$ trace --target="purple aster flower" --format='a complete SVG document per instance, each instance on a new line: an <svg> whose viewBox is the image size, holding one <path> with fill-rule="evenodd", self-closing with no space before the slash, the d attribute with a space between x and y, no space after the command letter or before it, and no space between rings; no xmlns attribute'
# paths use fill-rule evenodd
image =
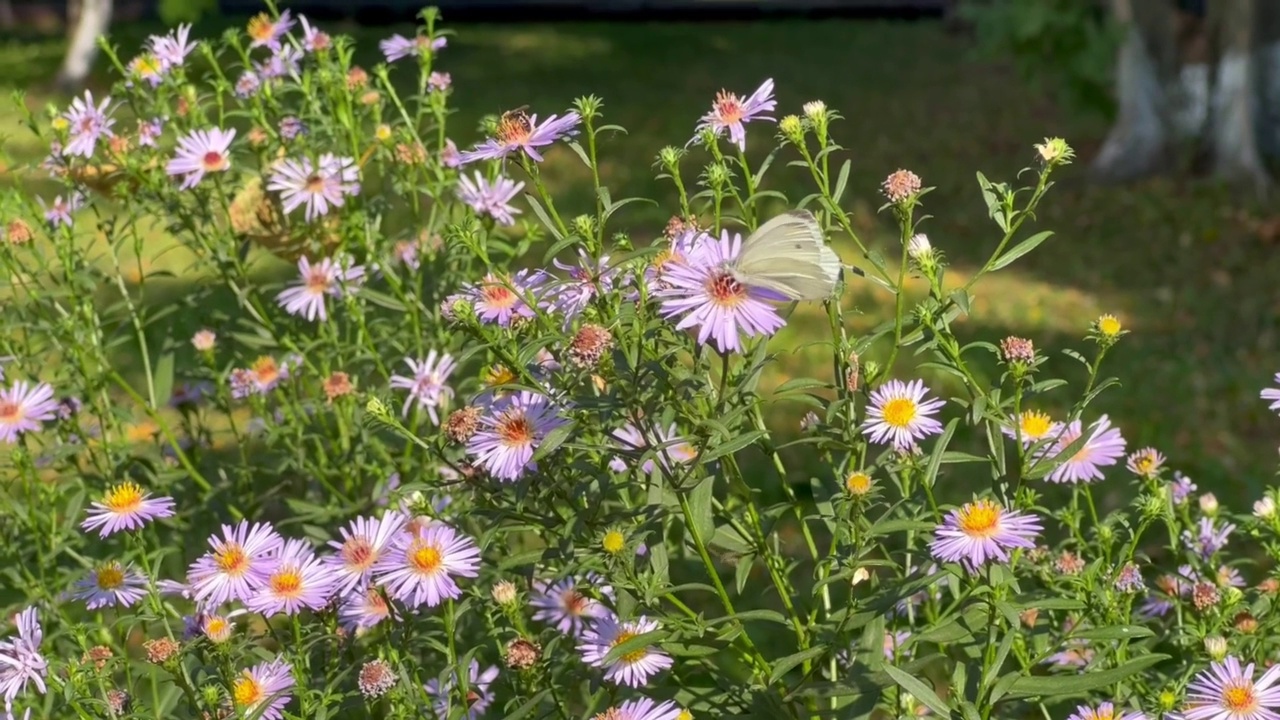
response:
<svg viewBox="0 0 1280 720"><path fill-rule="evenodd" d="M1108 416L1104 415L1089 427L1089 437L1066 462L1055 469L1046 479L1055 483L1086 483L1105 478L1100 468L1114 465L1125 456L1125 441L1118 429L1111 426ZM1070 423L1062 431L1051 448L1047 448L1040 457L1057 458L1082 436L1082 424L1078 420Z"/></svg>
<svg viewBox="0 0 1280 720"><path fill-rule="evenodd" d="M1260 396L1262 400L1271 401L1269 409L1280 412L1280 387L1275 388L1268 388L1261 391ZM1280 373L1276 373L1273 381L1280 386Z"/></svg>
<svg viewBox="0 0 1280 720"><path fill-rule="evenodd" d="M1133 563L1128 563L1120 569L1115 578L1114 583L1115 589L1121 593L1134 594L1145 592L1146 587L1142 577L1141 571L1137 565Z"/></svg>
<svg viewBox="0 0 1280 720"><path fill-rule="evenodd" d="M912 633L906 630L901 630L897 631L888 631L884 632L883 649L885 660L891 662L897 659L904 659L910 656L910 650L904 647L910 638Z"/></svg>
<svg viewBox="0 0 1280 720"><path fill-rule="evenodd" d="M303 27L303 36L302 45L305 50L312 53L321 52L329 49L332 45L332 39L328 34L311 25L305 16L300 15L299 19Z"/></svg>
<svg viewBox="0 0 1280 720"><path fill-rule="evenodd" d="M662 300L660 314L667 319L683 315L676 328L681 330L699 326L698 343L705 343L712 337L719 351L725 353L742 351L740 334L750 337L773 335L786 324L771 302L781 302L787 299L776 292L739 282L731 265L741 252L742 238L740 234L730 234L726 229L718 241L706 235L685 262L672 264L664 270L663 280L670 286L654 294Z"/></svg>
<svg viewBox="0 0 1280 720"><path fill-rule="evenodd" d="M152 88L158 87L163 80L165 72L164 63L151 52L145 52L131 59L126 68L127 76L132 79L144 80ZM132 87L132 80L126 81L126 87Z"/></svg>
<svg viewBox="0 0 1280 720"><path fill-rule="evenodd" d="M272 661L260 663L243 671L232 683L231 694L234 708L244 717L258 718L260 720L283 720L283 710L293 697L288 693L295 685L291 666L280 657Z"/></svg>
<svg viewBox="0 0 1280 720"><path fill-rule="evenodd" d="M296 74L299 69L299 64L303 56L302 51L291 45L282 45L273 49L271 54L264 63L255 63L254 70L261 79L265 81L273 80Z"/></svg>
<svg viewBox="0 0 1280 720"><path fill-rule="evenodd" d="M327 567L315 554L307 543L301 540L292 539L285 542L277 556L274 567L261 587L244 603L249 610L269 616L277 614L296 615L305 609L320 610L326 606L334 591L335 579Z"/></svg>
<svg viewBox="0 0 1280 720"><path fill-rule="evenodd" d="M373 573L377 583L385 588L390 596L414 609L425 603L429 607L435 607L446 599L455 599L461 596L461 591L454 579L455 576L473 578L478 575L480 552L474 540L441 522L434 522L417 533L399 535L388 551L374 566Z"/></svg>
<svg viewBox="0 0 1280 720"><path fill-rule="evenodd" d="M72 397L65 397L58 401L57 419L65 421L69 420L77 415L83 407L83 403L78 398Z"/></svg>
<svg viewBox="0 0 1280 720"><path fill-rule="evenodd" d="M145 577L131 568L116 561L108 561L98 566L85 577L77 583L77 592L72 597L86 601L86 609L91 610L109 606L130 607L147 593L147 582Z"/></svg>
<svg viewBox="0 0 1280 720"><path fill-rule="evenodd" d="M447 39L443 37L431 38L419 34L412 39L396 34L379 42L379 47L388 62L395 62L406 57L429 55L447 46Z"/></svg>
<svg viewBox="0 0 1280 720"><path fill-rule="evenodd" d="M608 617L612 612L601 602L582 593L578 588L579 583L576 578L568 578L552 584L541 580L534 582L535 595L530 599L530 605L535 609L533 619L553 625L559 632L579 637L588 622ZM601 577L589 572L583 579L585 584L595 588L606 597L611 596L612 590Z"/></svg>
<svg viewBox="0 0 1280 720"><path fill-rule="evenodd" d="M225 130L215 128L194 131L179 139L175 155L168 163L166 171L170 176L185 175L181 188L188 189L199 183L206 173L224 172L231 167L229 149L236 133L235 129Z"/></svg>
<svg viewBox="0 0 1280 720"><path fill-rule="evenodd" d="M556 282L553 288L554 297L551 302L552 308L562 313L568 322L580 315L595 297L613 290L613 283L618 271L609 267L609 255L604 255L594 261L586 251L579 249L579 263L573 266L553 259L553 266L568 273L568 279Z"/></svg>
<svg viewBox="0 0 1280 720"><path fill-rule="evenodd" d="M59 408L58 403L55 399L52 387L45 382L34 385L24 381L15 381L9 388L0 390L0 442L15 444L22 433L40 431L43 422L56 419Z"/></svg>
<svg viewBox="0 0 1280 720"><path fill-rule="evenodd" d="M72 227L74 223L73 213L78 211L84 204L84 197L79 191L73 191L65 198L61 195L56 196L52 204L46 206L42 197L38 199L41 206L45 208L44 217L53 229L61 226Z"/></svg>
<svg viewBox="0 0 1280 720"><path fill-rule="evenodd" d="M0 641L0 693L5 699L7 709L18 695L24 692L29 684L34 684L41 695L47 691L45 681L48 671L48 662L40 652L43 635L35 607L29 607L14 616L14 622L17 628L17 636Z"/></svg>
<svg viewBox="0 0 1280 720"><path fill-rule="evenodd" d="M294 25L290 11L286 9L276 18L271 18L267 13L260 13L249 20L247 31L251 39L250 49L259 47L278 48L281 40Z"/></svg>
<svg viewBox="0 0 1280 720"><path fill-rule="evenodd" d="M1200 576L1188 564L1180 567L1177 575L1167 574L1158 577L1155 584L1159 592L1149 595L1143 602L1138 611L1139 616L1148 619L1152 619L1166 615L1174 606L1174 602L1179 598L1189 597L1192 593L1194 587L1200 580Z"/></svg>
<svg viewBox="0 0 1280 720"><path fill-rule="evenodd" d="M768 78L757 90L744 100L735 94L722 90L717 95L710 112L703 116L698 128L711 128L717 136L728 130L731 142L741 150L745 150L746 136L744 124L756 119L773 120L771 116L763 114L774 111L777 102L773 99L774 82Z"/></svg>
<svg viewBox="0 0 1280 720"><path fill-rule="evenodd" d="M1113 704L1109 702L1100 703L1096 708L1086 705L1078 706L1076 712L1069 716L1066 720L1147 720L1146 716L1142 711L1118 712Z"/></svg>
<svg viewBox="0 0 1280 720"><path fill-rule="evenodd" d="M1244 587L1246 583L1240 571L1233 567L1225 566L1220 566L1216 574L1216 578L1217 582L1220 587L1231 587L1240 588Z"/></svg>
<svg viewBox="0 0 1280 720"><path fill-rule="evenodd" d="M420 266L419 245L416 241L398 241L393 248L393 255L397 261L403 264L412 271L418 270Z"/></svg>
<svg viewBox="0 0 1280 720"><path fill-rule="evenodd" d="M509 226L514 224L514 215L522 212L509 203L524 186L524 182L517 182L499 175L491 184L478 170L472 179L463 174L458 177L457 196L479 215L489 215L500 225Z"/></svg>
<svg viewBox="0 0 1280 720"><path fill-rule="evenodd" d="M362 594L372 578L373 568L391 545L394 539L403 532L408 518L400 512L391 510L380 519L368 517L358 517L339 530L341 541L333 540L328 543L336 552L326 557L325 562L336 581L336 594L348 597L354 590Z"/></svg>
<svg viewBox="0 0 1280 720"><path fill-rule="evenodd" d="M269 356L259 356L249 368L237 368L232 370L230 377L231 394L233 398L240 399L253 394L265 395L275 388L280 382L287 380L290 374L290 362L278 363L275 359Z"/></svg>
<svg viewBox="0 0 1280 720"><path fill-rule="evenodd" d="M206 397L215 393L215 386L207 381L188 382L184 381L175 387L168 403L171 407L180 408L198 405Z"/></svg>
<svg viewBox="0 0 1280 720"><path fill-rule="evenodd" d="M314 265L305 255L298 260L299 282L277 294L277 303L290 314L303 317L309 321L327 321L326 297L340 298L354 292L365 275L364 266L350 265L346 258L333 259L325 258Z"/></svg>
<svg viewBox="0 0 1280 720"><path fill-rule="evenodd" d="M339 620L342 626L352 632L373 627L382 621L392 616L391 609L379 588L370 586L349 595L339 609Z"/></svg>
<svg viewBox="0 0 1280 720"><path fill-rule="evenodd" d="M467 453L492 476L501 481L515 482L528 470L538 469L532 459L535 451L546 435L566 422L559 414L557 409L546 396L530 391L521 391L496 399L480 419L480 427L467 444Z"/></svg>
<svg viewBox="0 0 1280 720"><path fill-rule="evenodd" d="M110 97L104 98L96 107L91 92L86 90L84 97L75 99L62 117L67 120L69 127L69 141L62 151L66 155L88 158L93 156L99 139L114 137L111 129L115 121L107 115Z"/></svg>
<svg viewBox="0 0 1280 720"><path fill-rule="evenodd" d="M1005 509L1000 504L985 499L971 502L951 511L945 521L937 527L930 547L933 556L941 562L962 562L972 569L995 559L1006 564L1009 560L1009 550L1017 548L1032 549L1035 545L1034 540L1042 529L1040 521L1033 516Z"/></svg>
<svg viewBox="0 0 1280 720"><path fill-rule="evenodd" d="M911 447L916 441L942 432L942 425L932 417L946 402L936 399L926 399L928 391L922 380L905 383L899 380L890 380L872 392L866 418L862 431L873 442L880 444L890 444L899 449Z"/></svg>
<svg viewBox="0 0 1280 720"><path fill-rule="evenodd" d="M635 637L657 630L660 623L642 616L634 620L622 621L611 613L587 625L578 648L584 662L589 665L605 669L605 681L637 688L646 684L651 676L670 668L673 664L671 657L657 649L646 647L625 654L612 662L606 663L605 658L611 649Z"/></svg>
<svg viewBox="0 0 1280 720"><path fill-rule="evenodd" d="M680 435L677 426L673 423L664 429L658 425L652 425L653 438L651 442L636 425L630 423L612 432L612 436L622 449L637 456L642 454L651 448L661 448L652 459L644 460L639 469L644 475L652 474L657 468L659 462L664 469L669 471L677 465L688 463L697 456L697 450ZM609 463L609 468L615 472L626 472L634 463L634 457L614 456Z"/></svg>
<svg viewBox="0 0 1280 720"><path fill-rule="evenodd" d="M1015 418L1011 417L1008 423L1002 426L1003 435L1015 440L1020 436L1024 447L1032 445L1048 438L1055 437L1062 431L1062 424L1054 421L1047 413L1034 410L1026 410Z"/></svg>
<svg viewBox="0 0 1280 720"><path fill-rule="evenodd" d="M139 120L137 126L138 142L139 146L146 147L157 147L157 140L163 131L164 123L164 118L155 118L149 121Z"/></svg>
<svg viewBox="0 0 1280 720"><path fill-rule="evenodd" d="M390 379L391 388L405 389L409 391L402 409L402 416L407 416L412 403L416 401L418 408L425 408L433 424L439 425L437 409L441 404L453 396L453 390L446 385L449 377L456 367L456 363L449 353L440 353L432 349L424 360L404 359L413 373L412 377L393 375Z"/></svg>
<svg viewBox="0 0 1280 720"><path fill-rule="evenodd" d="M440 72L432 71L428 77L428 89L432 92L440 92L448 89L451 85L451 75L446 72Z"/></svg>
<svg viewBox="0 0 1280 720"><path fill-rule="evenodd" d="M537 149L552 144L564 137L575 135L582 117L576 112L568 112L562 117L553 115L538 125L537 115L529 116L520 111L504 113L498 124L495 136L478 145L472 150L461 153L459 163L464 164L486 159L502 159L514 152L522 151L534 161L540 162L544 159Z"/></svg>
<svg viewBox="0 0 1280 720"><path fill-rule="evenodd" d="M686 715L681 709L671 701L665 701L659 704L648 698L642 698L624 702L620 705L612 707L597 717L607 720L678 720Z"/></svg>
<svg viewBox="0 0 1280 720"><path fill-rule="evenodd" d="M279 123L279 133L283 140L292 140L299 136L307 132L307 127L300 119L295 116L285 116Z"/></svg>
<svg viewBox="0 0 1280 720"><path fill-rule="evenodd" d="M1080 638L1072 638L1065 642L1062 650L1047 657L1043 662L1049 665L1060 668L1084 668L1089 666L1096 657L1096 650L1089 646L1088 641ZM1064 624L1063 634L1070 634L1077 623L1069 618Z"/></svg>
<svg viewBox="0 0 1280 720"><path fill-rule="evenodd" d="M665 279L672 268L685 264L699 245L715 242L705 233L695 229L688 229L675 234L670 240L669 246L656 255L644 271L644 281L650 293L656 294L673 286Z"/></svg>
<svg viewBox="0 0 1280 720"><path fill-rule="evenodd" d="M125 482L116 485L106 492L100 501L91 503L91 508L81 526L82 530L98 529L100 537L106 537L120 531L139 529L151 521L160 518L173 517L175 501L169 497L152 498L135 482Z"/></svg>
<svg viewBox="0 0 1280 720"><path fill-rule="evenodd" d="M478 661L472 659L469 668L465 711L460 717L472 720L481 717L493 701L493 694L489 688L500 672L497 667L490 667L482 673ZM455 670L451 667L443 683L434 678L427 681L424 686L427 694L434 698L432 705L438 718L457 717L451 713L453 704L453 690L455 686Z"/></svg>
<svg viewBox="0 0 1280 720"><path fill-rule="evenodd" d="M533 307L538 304L538 294L543 285L551 278L541 270L533 271L522 269L513 276L508 276L491 273L486 275L482 283L465 287L465 294L472 302L478 318L481 322L495 324L508 328L516 317L532 318L536 315ZM533 304L528 301L532 296Z"/></svg>
<svg viewBox="0 0 1280 720"><path fill-rule="evenodd" d="M267 523L250 523L243 519L237 526L222 525L222 538L215 535L209 538L210 551L194 562L188 570L188 579L197 601L214 606L237 600L248 602L264 587L277 565L283 538Z"/></svg>
<svg viewBox="0 0 1280 720"><path fill-rule="evenodd" d="M188 41L191 24L182 24L165 36L151 36L148 41L148 45L153 55L160 61L162 68L166 71L183 65L186 58L197 45Z"/></svg>
<svg viewBox="0 0 1280 720"><path fill-rule="evenodd" d="M1169 490L1173 501L1177 506L1185 503L1191 494L1193 494L1199 487L1188 477L1179 471L1175 471L1173 480L1169 485Z"/></svg>
<svg viewBox="0 0 1280 720"><path fill-rule="evenodd" d="M1228 656L1221 662L1212 662L1209 668L1197 674L1188 686L1182 712L1167 715L1175 720L1267 720L1280 715L1280 688L1276 685L1280 678L1280 664L1269 667L1258 679L1254 679L1255 666L1252 662L1243 666L1236 656Z"/></svg>
<svg viewBox="0 0 1280 720"><path fill-rule="evenodd" d="M461 155L454 141L450 139L446 139L445 146L439 155L443 165L448 168L454 168L458 167L462 164Z"/></svg>
<svg viewBox="0 0 1280 720"><path fill-rule="evenodd" d="M251 97L257 93L261 86L261 79L256 72L249 70L245 70L239 77L234 86L234 91L237 97L244 99Z"/></svg>
<svg viewBox="0 0 1280 720"><path fill-rule="evenodd" d="M358 194L360 189L358 168L352 158L335 156L330 153L324 153L315 164L308 158L281 161L270 178L267 189L280 192L283 209L287 214L302 205L306 206L305 218L309 222L328 213L331 207L343 207L346 196Z"/></svg>
<svg viewBox="0 0 1280 720"><path fill-rule="evenodd" d="M1158 476L1167 458L1155 448L1147 447L1130 454L1126 460L1126 469L1142 478L1153 479Z"/></svg>
<svg viewBox="0 0 1280 720"><path fill-rule="evenodd" d="M1236 529L1236 525L1228 523L1219 528L1213 518L1202 517L1199 522L1197 533L1193 535L1190 530L1183 530L1183 541L1194 548L1201 558L1207 560L1221 550L1228 542L1229 535Z"/></svg>

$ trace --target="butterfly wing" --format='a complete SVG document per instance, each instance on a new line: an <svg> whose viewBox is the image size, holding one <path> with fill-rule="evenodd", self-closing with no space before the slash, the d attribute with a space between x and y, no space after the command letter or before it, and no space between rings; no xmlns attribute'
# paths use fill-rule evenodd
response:
<svg viewBox="0 0 1280 720"><path fill-rule="evenodd" d="M840 259L826 243L824 235L815 218L808 211L792 211L775 217L766 222L747 238L733 269L739 280L747 284L774 291L791 300L825 300L831 295L840 277L842 266Z"/></svg>

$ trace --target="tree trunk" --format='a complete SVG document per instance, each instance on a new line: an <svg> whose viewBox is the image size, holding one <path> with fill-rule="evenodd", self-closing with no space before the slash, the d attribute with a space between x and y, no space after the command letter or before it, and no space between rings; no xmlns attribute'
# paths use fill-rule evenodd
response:
<svg viewBox="0 0 1280 720"><path fill-rule="evenodd" d="M82 0L79 13L63 64L58 73L56 82L61 89L73 90L82 87L88 78L94 60L98 51L97 39L108 30L112 9L112 0Z"/></svg>
<svg viewBox="0 0 1280 720"><path fill-rule="evenodd" d="M12 2L12 0L0 0L0 30L9 31L13 30L16 24L16 20Z"/></svg>
<svg viewBox="0 0 1280 720"><path fill-rule="evenodd" d="M1255 42L1256 24L1258 17L1256 0L1230 0L1211 3L1210 8L1213 36L1220 51L1211 111L1213 115L1209 131L1215 177L1251 183L1261 192L1270 185L1270 177L1263 163L1260 149L1262 126L1259 73L1260 52Z"/></svg>

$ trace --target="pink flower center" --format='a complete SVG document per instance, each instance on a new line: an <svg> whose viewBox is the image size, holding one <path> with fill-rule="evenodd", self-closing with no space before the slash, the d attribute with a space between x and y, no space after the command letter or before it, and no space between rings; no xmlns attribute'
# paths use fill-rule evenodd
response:
<svg viewBox="0 0 1280 720"><path fill-rule="evenodd" d="M9 425L18 423L22 418L21 406L18 403L9 401L0 401L0 424Z"/></svg>
<svg viewBox="0 0 1280 720"><path fill-rule="evenodd" d="M502 444L507 447L524 447L530 445L533 440L533 427L526 415L521 410L513 410L503 415L499 420L497 426L497 433Z"/></svg>
<svg viewBox="0 0 1280 720"><path fill-rule="evenodd" d="M742 103L736 94L721 90L717 95L714 105L714 109L720 120L724 124L733 124L742 120L744 113Z"/></svg>
<svg viewBox="0 0 1280 720"><path fill-rule="evenodd" d="M226 157L221 152L210 150L205 153L202 157L202 164L205 171L211 172L224 170L226 166Z"/></svg>
<svg viewBox="0 0 1280 720"><path fill-rule="evenodd" d="M372 546L364 537L353 537L343 545L341 552L344 561L348 568L362 571L370 567L377 558Z"/></svg>
<svg viewBox="0 0 1280 720"><path fill-rule="evenodd" d="M314 267L307 273L306 284L307 289L313 293L319 294L327 292L330 288L332 284L331 274L321 267Z"/></svg>
<svg viewBox="0 0 1280 720"><path fill-rule="evenodd" d="M589 603L589 599L574 589L569 589L564 592L561 598L564 609L567 613L573 616L579 616L584 613Z"/></svg>
<svg viewBox="0 0 1280 720"><path fill-rule="evenodd" d="M304 187L306 191L315 194L323 193L325 186L325 177L317 173L312 173L306 180Z"/></svg>
<svg viewBox="0 0 1280 720"><path fill-rule="evenodd" d="M706 290L711 299L715 304L732 308L741 304L747 297L746 287L741 283L727 270L719 270L706 281Z"/></svg>
<svg viewBox="0 0 1280 720"><path fill-rule="evenodd" d="M494 282L487 282L482 286L481 293L487 305L495 309L505 309L514 307L518 299L517 295L504 285Z"/></svg>

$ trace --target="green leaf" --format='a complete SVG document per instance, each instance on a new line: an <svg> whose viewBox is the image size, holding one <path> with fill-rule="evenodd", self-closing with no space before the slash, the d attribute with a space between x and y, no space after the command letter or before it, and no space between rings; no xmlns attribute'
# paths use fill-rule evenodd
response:
<svg viewBox="0 0 1280 720"><path fill-rule="evenodd" d="M902 519L896 519L876 523L868 531L868 538L913 530L920 531L929 531L936 528L936 524L931 522Z"/></svg>
<svg viewBox="0 0 1280 720"><path fill-rule="evenodd" d="M170 351L160 355L153 373L153 385L152 392L157 408L167 405L171 399L174 382L174 353Z"/></svg>
<svg viewBox="0 0 1280 720"><path fill-rule="evenodd" d="M715 536L715 528L712 504L714 489L714 476L708 476L690 491L688 495L688 500L695 529L704 542Z"/></svg>
<svg viewBox="0 0 1280 720"><path fill-rule="evenodd" d="M942 461L942 456L955 431L960 418L953 418L948 424L941 438L936 442L932 456L930 459L923 481L929 487L933 487Z"/></svg>
<svg viewBox="0 0 1280 720"><path fill-rule="evenodd" d="M765 431L754 430L735 437L730 441L716 445L703 454L701 462L705 464L725 455L735 452L752 444L766 435Z"/></svg>
<svg viewBox="0 0 1280 720"><path fill-rule="evenodd" d="M763 609L756 609L737 613L734 615L717 618L707 623L710 627L728 621L748 622L755 621L764 621L776 623L785 626L789 624L785 616L778 612L773 610Z"/></svg>
<svg viewBox="0 0 1280 720"><path fill-rule="evenodd" d="M1071 675L1022 677L1012 683L1009 694L1010 698L1037 696L1046 699L1080 694L1115 684L1152 666L1169 658L1169 655L1152 653L1138 657L1110 670L1087 672Z"/></svg>
<svg viewBox="0 0 1280 720"><path fill-rule="evenodd" d="M839 173L835 189L832 196L835 203L839 203L844 193L847 186L851 167L851 160L847 159L842 165Z"/></svg>
<svg viewBox="0 0 1280 720"><path fill-rule="evenodd" d="M576 428L576 421L569 421L555 428L544 437L535 451L532 458L534 462L546 457L566 441Z"/></svg>
<svg viewBox="0 0 1280 720"><path fill-rule="evenodd" d="M512 712L507 713L504 717L508 720L518 720L528 715L540 705L551 695L552 691L548 688L540 691Z"/></svg>
<svg viewBox="0 0 1280 720"><path fill-rule="evenodd" d="M614 663L625 655L646 649L657 644L669 635L669 631L658 629L632 637L612 647L601 662L602 666Z"/></svg>
<svg viewBox="0 0 1280 720"><path fill-rule="evenodd" d="M826 644L807 649L780 659L771 664L770 685L786 675L789 671L805 662L819 657L826 653Z"/></svg>
<svg viewBox="0 0 1280 720"><path fill-rule="evenodd" d="M949 717L951 713L949 706L938 697L934 690L919 679L903 670L891 665L886 665L883 670L901 687L941 717Z"/></svg>
<svg viewBox="0 0 1280 720"><path fill-rule="evenodd" d="M990 271L998 270L1007 266L1019 258L1033 250L1039 245L1053 235L1053 231L1043 231L1023 241L1008 251L991 265Z"/></svg>
<svg viewBox="0 0 1280 720"><path fill-rule="evenodd" d="M563 238L564 236L556 225L551 219L536 197L531 193L526 193L526 198L533 210L548 232L558 240Z"/></svg>
<svg viewBox="0 0 1280 720"><path fill-rule="evenodd" d="M358 297L363 300L366 300L375 305L397 312L404 312L408 309L401 301L387 294L361 287Z"/></svg>
<svg viewBox="0 0 1280 720"><path fill-rule="evenodd" d="M1129 625L1111 626L1101 628L1087 629L1071 634L1071 638L1075 639L1096 640L1131 640L1145 638L1154 636L1154 632L1145 626Z"/></svg>

